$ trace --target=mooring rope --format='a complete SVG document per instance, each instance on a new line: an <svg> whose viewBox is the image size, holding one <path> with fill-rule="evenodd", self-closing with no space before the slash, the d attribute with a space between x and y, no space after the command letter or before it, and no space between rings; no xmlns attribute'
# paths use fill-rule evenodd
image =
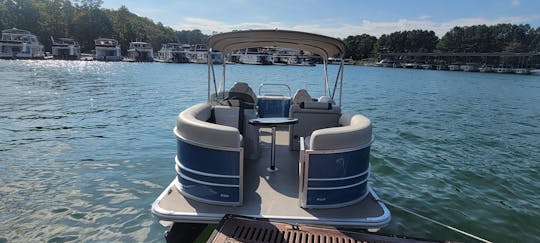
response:
<svg viewBox="0 0 540 243"><path fill-rule="evenodd" d="M491 241L487 240L464 231L456 228L437 221L435 220L419 214L403 207L392 203L382 199L378 199L378 201L380 201L391 206L399 209L411 214L442 226L451 230L462 234L475 239L482 242L488 243L492 243Z"/></svg>

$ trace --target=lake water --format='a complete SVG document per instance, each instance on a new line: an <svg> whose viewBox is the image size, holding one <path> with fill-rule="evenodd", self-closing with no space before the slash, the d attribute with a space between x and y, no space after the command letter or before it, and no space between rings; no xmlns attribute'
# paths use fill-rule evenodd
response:
<svg viewBox="0 0 540 243"><path fill-rule="evenodd" d="M0 241L162 241L164 229L150 212L151 204L174 177L175 138L172 132L177 114L190 105L207 100L207 65L144 63L116 63L49 61L0 61ZM496 242L515 241L528 242L540 240L540 75L528 76L348 66L345 71L344 110L362 113L372 120L376 139L372 147L372 169L371 184L381 198L455 227ZM229 88L233 81L246 81L256 88L261 82L278 83L292 83L292 89L305 88L321 93L323 66L310 67L232 65L227 70ZM429 238L467 241L471 240L434 224L390 207L394 218L383 233ZM337 66L330 66L331 72L335 72Z"/></svg>

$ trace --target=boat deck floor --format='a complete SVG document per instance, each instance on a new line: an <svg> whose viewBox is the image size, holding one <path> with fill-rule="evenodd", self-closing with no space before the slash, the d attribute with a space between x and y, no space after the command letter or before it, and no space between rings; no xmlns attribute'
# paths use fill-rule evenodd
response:
<svg viewBox="0 0 540 243"><path fill-rule="evenodd" d="M298 167L299 151L290 151L288 141L288 131L278 130L276 134L276 163L277 171L271 172L267 170L270 164L271 134L270 130L260 129L261 141L259 148L260 156L257 160L244 160L244 197L242 206L225 206L213 205L196 201L183 196L178 189L176 178L153 203L152 209L153 213L162 220L178 222L207 223L217 224L226 214L242 215L249 217L270 219L283 222L299 224L331 225L338 227L363 228L377 230L388 224L390 220L390 211L381 203L373 190L369 188L369 194L362 201L350 206L331 209L305 209L300 207L298 196L299 187L298 182L299 172Z"/></svg>

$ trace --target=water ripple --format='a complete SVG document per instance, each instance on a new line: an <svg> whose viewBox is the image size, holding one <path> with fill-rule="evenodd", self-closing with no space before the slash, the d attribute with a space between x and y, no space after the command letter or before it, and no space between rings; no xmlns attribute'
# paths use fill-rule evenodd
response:
<svg viewBox="0 0 540 243"><path fill-rule="evenodd" d="M49 61L0 61L0 161L0 241L44 241L48 242L83 241L133 241L138 242L161 241L163 229L149 211L152 202L174 176L175 141L171 132L178 112L192 104L206 101L206 65L182 65ZM362 113L372 120L376 140L372 146L372 174L370 183L382 198L451 225L496 241L540 241L540 185L540 146L538 142L540 122L540 83L537 76L519 76L379 68L349 67L345 73L343 110ZM278 83L291 82L291 89L307 88L314 91L312 96L319 96L321 68L235 65L229 68L230 81L246 81L255 88L262 82ZM469 241L461 236L392 208L393 220L383 232L417 237ZM337 73L336 67L329 67L330 73Z"/></svg>

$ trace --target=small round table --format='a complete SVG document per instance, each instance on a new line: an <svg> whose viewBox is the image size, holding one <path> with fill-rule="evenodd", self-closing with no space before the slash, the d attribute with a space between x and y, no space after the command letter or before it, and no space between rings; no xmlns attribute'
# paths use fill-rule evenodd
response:
<svg viewBox="0 0 540 243"><path fill-rule="evenodd" d="M286 126L298 123L298 118L274 117L268 117L266 118L259 118L251 119L247 122L252 125L262 127L272 127L271 150L271 162L268 171L273 172L277 170L275 163L275 149L276 131L276 127L281 126Z"/></svg>

